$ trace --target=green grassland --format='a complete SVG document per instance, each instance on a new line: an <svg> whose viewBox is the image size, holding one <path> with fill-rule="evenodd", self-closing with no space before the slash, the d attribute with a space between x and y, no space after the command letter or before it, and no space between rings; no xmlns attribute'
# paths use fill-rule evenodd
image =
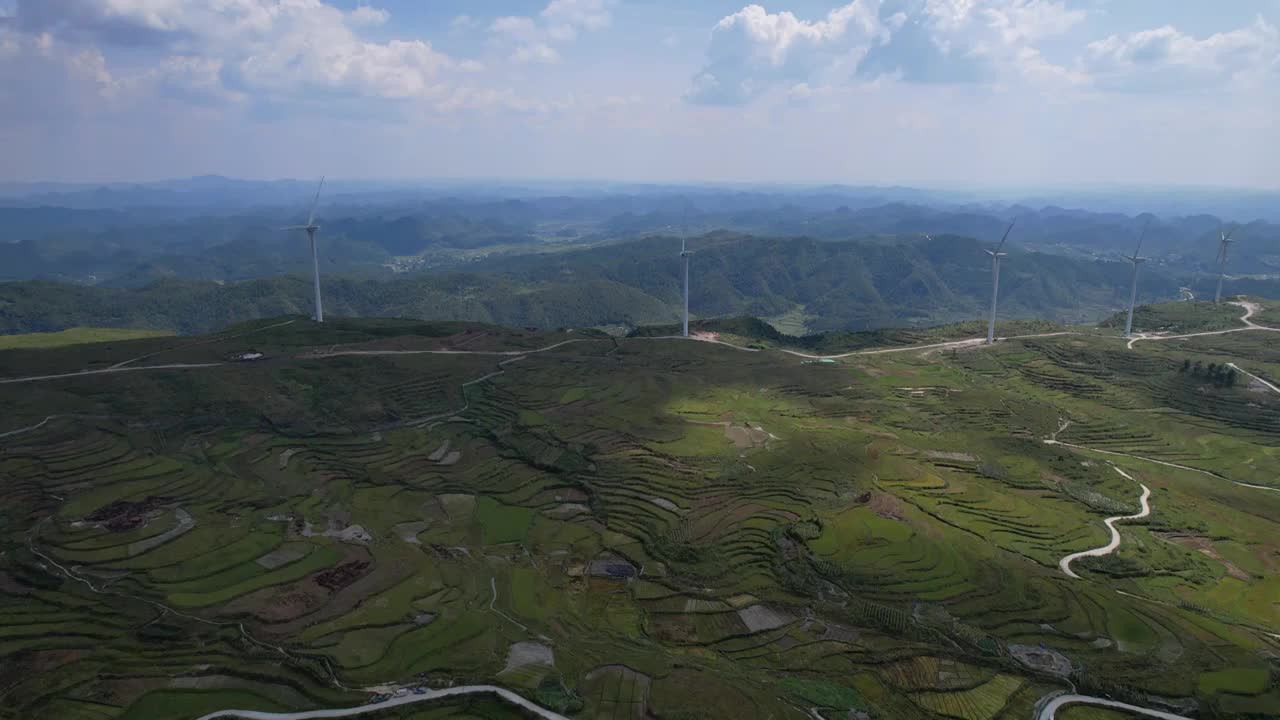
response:
<svg viewBox="0 0 1280 720"><path fill-rule="evenodd" d="M568 332L540 334L463 323L284 319L244 324L205 338L148 338L74 347L0 350L0 373L9 378L135 364L222 363L0 385L0 717L193 718L215 709L310 709L368 702L372 685L501 683L541 704L578 717L807 717L811 707L824 717L1026 719L1044 694L1069 688L1146 705L1153 697L1203 717L1280 714L1274 658L1280 650L1280 493L1241 484L1280 487L1280 395L1243 380L1230 385L1186 368L1232 362L1263 377L1280 377L1280 353L1266 331L1138 343L1131 349L1108 327L976 346L851 356L823 365L772 349L750 352L710 343ZM977 334L969 326L806 340L811 348L903 346ZM1114 556L1075 563L1078 580L1059 571L1061 557L1107 543L1103 518L1137 512L1140 483L1151 489L1151 517L1119 525L1123 541ZM501 701L481 698L396 709L371 718L516 717ZM1070 659L1069 678L1024 665L1016 648L1045 645ZM1162 323L1210 328L1198 303L1152 309ZM770 348L794 344L744 322L716 330ZM1073 706L1061 718L1112 718L1111 712ZM253 363L226 360L251 348L267 356Z"/></svg>
<svg viewBox="0 0 1280 720"><path fill-rule="evenodd" d="M77 327L55 332L32 333L0 336L0 350L28 348L49 348L92 343L101 343L148 338L168 337L173 334L163 331L139 329Z"/></svg>
<svg viewBox="0 0 1280 720"><path fill-rule="evenodd" d="M1239 325L1238 319L1243 311L1240 307L1227 304L1216 304L1211 301L1195 301L1141 306L1135 308L1133 326L1135 332L1177 331L1183 333L1225 329ZM1120 312L1101 322L1102 327L1124 330L1127 312Z"/></svg>

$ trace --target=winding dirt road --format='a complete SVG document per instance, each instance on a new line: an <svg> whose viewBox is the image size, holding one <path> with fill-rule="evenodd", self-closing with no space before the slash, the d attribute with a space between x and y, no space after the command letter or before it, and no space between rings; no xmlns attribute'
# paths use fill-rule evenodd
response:
<svg viewBox="0 0 1280 720"><path fill-rule="evenodd" d="M1064 706L1075 704L1084 704L1112 708L1162 720L1193 720L1187 717L1166 712L1144 708L1116 701L1095 697L1073 694L1065 694L1054 697L1042 708L1037 716L1037 720L1055 720L1058 711Z"/></svg>
<svg viewBox="0 0 1280 720"><path fill-rule="evenodd" d="M507 689L490 685L472 685L436 690L420 690L414 693L394 697L380 702L345 708L280 713L245 710L222 710L202 716L199 720L215 720L221 718L240 718L244 720L309 720L351 717L416 703L435 701L443 698L477 694L493 694L506 701L547 720L570 720L565 716L542 707Z"/></svg>
<svg viewBox="0 0 1280 720"><path fill-rule="evenodd" d="M576 338L563 341L537 349L504 351L438 349L432 350L339 350L309 354L302 356L308 359L312 359L347 356L387 356L432 354L445 355L520 356L545 352L573 343L600 341L595 338Z"/></svg>
<svg viewBox="0 0 1280 720"><path fill-rule="evenodd" d="M68 373L5 379L0 379L0 384L10 384L69 378L76 378L97 375L154 370L187 369L196 369L222 366L226 364L221 362L201 363L188 364L180 363L134 367L114 367L96 370L84 370Z"/></svg>
<svg viewBox="0 0 1280 720"><path fill-rule="evenodd" d="M1241 368L1233 362L1228 362L1228 366L1260 383L1276 393L1280 394L1280 388L1268 381L1252 373Z"/></svg>
<svg viewBox="0 0 1280 720"><path fill-rule="evenodd" d="M1119 457L1123 457L1161 465L1173 468L1197 473L1235 484L1239 486L1274 492L1280 492L1280 488L1252 484L1235 481L1213 472L1201 469L1146 457L1121 452L1092 448L1052 439L1046 439L1041 442L1050 445L1059 445L1065 447Z"/></svg>
<svg viewBox="0 0 1280 720"><path fill-rule="evenodd" d="M112 365L110 369L117 369L141 360L170 352L187 348L241 337L292 324L296 320L288 320L283 322L228 335L218 336L204 340L188 343L178 346L168 348L133 358Z"/></svg>
<svg viewBox="0 0 1280 720"><path fill-rule="evenodd" d="M1099 557L1111 554L1121 545L1121 536L1116 526L1117 522L1139 519L1149 516L1151 511L1149 500L1151 492L1145 484L1139 483L1142 488L1140 500L1141 511L1135 515L1111 517L1103 520L1111 534L1110 542L1105 546L1068 555L1060 560L1059 567L1063 573L1072 578L1081 579L1070 567L1071 563L1082 557ZM1120 468L1113 466L1117 473L1130 480L1135 479Z"/></svg>
<svg viewBox="0 0 1280 720"><path fill-rule="evenodd" d="M1260 325L1252 321L1251 317L1262 309L1258 303L1245 300L1229 302L1229 304L1244 308L1245 312L1239 319L1242 323L1241 327L1227 329L1223 330L1175 335L1163 335L1140 333L1131 338L1127 344L1127 349L1133 349L1134 344L1140 341L1155 341L1181 339L1228 334L1232 333L1257 330L1263 331L1280 332L1280 328L1276 328Z"/></svg>
<svg viewBox="0 0 1280 720"><path fill-rule="evenodd" d="M2 433L0 433L0 439L11 437L38 429L59 416L51 415L46 417L38 423L25 427Z"/></svg>
<svg viewBox="0 0 1280 720"><path fill-rule="evenodd" d="M854 351L847 353L832 355L813 355L786 349L780 349L781 352L809 359L839 359L847 357L876 355L936 349L956 348L977 346L985 344L985 338L980 337L960 340L929 344ZM1073 331L1057 331L1057 332L998 337L997 341L1041 338L1080 334Z"/></svg>

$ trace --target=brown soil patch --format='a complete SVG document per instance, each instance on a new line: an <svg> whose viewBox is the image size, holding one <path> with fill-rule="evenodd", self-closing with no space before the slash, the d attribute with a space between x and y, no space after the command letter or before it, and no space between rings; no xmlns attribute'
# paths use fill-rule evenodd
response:
<svg viewBox="0 0 1280 720"><path fill-rule="evenodd" d="M872 492L868 505L874 512L883 517L894 520L902 521L905 516L905 508L902 502L894 496L880 492Z"/></svg>
<svg viewBox="0 0 1280 720"><path fill-rule="evenodd" d="M291 618L287 622L266 629L273 634L290 635L299 632L307 626L325 621L345 614L367 600L376 601L376 596L407 579L412 571L412 565L402 561L382 562L374 564L374 569L339 591L327 596L327 601L320 607L307 615ZM356 557L356 554L349 554L347 558Z"/></svg>
<svg viewBox="0 0 1280 720"><path fill-rule="evenodd" d="M720 416L721 420L717 422L712 422L688 420L691 424L706 425L714 425L723 427L725 437L732 442L737 449L742 450L762 447L766 445L771 436L762 426L756 423L744 423L740 425L735 425L732 420L733 416L731 412L725 412Z"/></svg>
<svg viewBox="0 0 1280 720"><path fill-rule="evenodd" d="M167 686L169 681L167 677L135 678L102 680L101 685L101 694L95 695L94 700L98 702L126 707L144 694Z"/></svg>
<svg viewBox="0 0 1280 720"><path fill-rule="evenodd" d="M11 595L30 595L33 589L19 583L8 572L0 571L0 594Z"/></svg>
<svg viewBox="0 0 1280 720"><path fill-rule="evenodd" d="M977 458L970 454L961 452L939 451L930 450L925 452L926 457L933 459L939 459L963 462L976 462Z"/></svg>
<svg viewBox="0 0 1280 720"><path fill-rule="evenodd" d="M334 591L319 584L315 575L289 584L264 588L234 599L219 611L223 615L248 614L265 623L280 623L301 622L298 618L305 618L309 623L315 619L310 614L327 605L335 595ZM350 547L344 554L342 565L371 561L368 551L361 547ZM283 628L289 628L292 633L301 628L283 625L271 628L271 632L278 632Z"/></svg>
<svg viewBox="0 0 1280 720"><path fill-rule="evenodd" d="M85 517L85 521L91 523L101 523L107 529L113 532L122 532L134 529L142 525L164 505L174 499L169 497L148 496L145 500L139 501L118 500L96 510Z"/></svg>
<svg viewBox="0 0 1280 720"><path fill-rule="evenodd" d="M1251 575L1229 561L1225 560L1215 549L1210 539L1202 536L1183 535L1175 533L1152 533L1164 540L1199 552L1221 564L1225 567L1228 575L1239 580L1248 581L1252 579Z"/></svg>
<svg viewBox="0 0 1280 720"><path fill-rule="evenodd" d="M321 586L332 591L337 591L353 583L356 579L365 574L371 563L367 561L355 561L345 563L321 572L314 576L315 582Z"/></svg>

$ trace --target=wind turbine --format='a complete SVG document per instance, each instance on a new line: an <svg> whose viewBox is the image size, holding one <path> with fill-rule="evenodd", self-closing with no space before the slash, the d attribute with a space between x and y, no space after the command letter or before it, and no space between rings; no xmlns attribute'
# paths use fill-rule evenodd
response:
<svg viewBox="0 0 1280 720"><path fill-rule="evenodd" d="M1131 298L1126 323L1124 337L1128 338L1131 337L1131 331L1136 300L1137 282L1140 264L1147 259L1141 258L1138 254L1148 226L1149 222L1144 226L1139 238L1138 244L1133 255L1128 259L1133 263L1133 267L1131 283Z"/></svg>
<svg viewBox="0 0 1280 720"><path fill-rule="evenodd" d="M993 285L991 307L986 344L993 344L995 339L994 333L996 317L998 294L1000 259L1008 254L1000 252L1016 221L1016 217L1006 231L999 244L995 250L986 250L992 259Z"/></svg>
<svg viewBox="0 0 1280 720"><path fill-rule="evenodd" d="M682 245L680 255L683 261L684 283L684 298L682 337L689 337L689 312L690 280L689 269L691 252L687 248L687 209L686 207L682 224L681 235Z"/></svg>
<svg viewBox="0 0 1280 720"><path fill-rule="evenodd" d="M1235 228L1225 234L1220 231L1220 242L1218 255L1219 269L1219 276L1215 298L1215 305L1220 302L1223 280L1225 276L1225 269L1230 243L1232 242L1231 237L1235 230Z"/></svg>
<svg viewBox="0 0 1280 720"><path fill-rule="evenodd" d="M323 323L323 314L316 240L316 233L320 227L314 223L316 205L324 182L324 178L322 175L306 224L286 227L283 230L305 230L308 236L313 264L314 304L314 321Z"/></svg>

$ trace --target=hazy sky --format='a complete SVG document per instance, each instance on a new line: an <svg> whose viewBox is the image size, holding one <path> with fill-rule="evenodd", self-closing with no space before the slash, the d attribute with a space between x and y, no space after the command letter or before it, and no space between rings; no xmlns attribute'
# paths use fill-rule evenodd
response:
<svg viewBox="0 0 1280 720"><path fill-rule="evenodd" d="M0 0L0 180L149 179L211 173L254 178L329 176L372 178L475 177L889 183L950 187L1130 183L1280 187L1280 0L835 0L779 0L765 5L706 0Z"/></svg>

